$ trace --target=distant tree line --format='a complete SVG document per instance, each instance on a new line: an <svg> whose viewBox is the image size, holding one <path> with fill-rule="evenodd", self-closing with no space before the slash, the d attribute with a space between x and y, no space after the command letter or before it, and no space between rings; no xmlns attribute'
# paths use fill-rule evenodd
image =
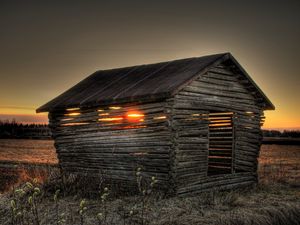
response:
<svg viewBox="0 0 300 225"><path fill-rule="evenodd" d="M1 121L0 119L0 138L19 138L38 139L47 139L51 138L51 132L47 124L27 124L19 123L15 120L14 119L10 121L9 120Z"/></svg>
<svg viewBox="0 0 300 225"><path fill-rule="evenodd" d="M294 138L300 138L300 130L286 130L282 131L274 130L263 130L263 136L266 137L281 137L285 138L283 137Z"/></svg>
<svg viewBox="0 0 300 225"><path fill-rule="evenodd" d="M47 124L27 124L19 123L15 120L14 119L10 121L9 120L1 121L0 119L0 138L20 138L41 139L47 139L51 138L51 132ZM263 130L263 136L266 137L283 137L296 138L300 138L300 130L286 130L282 131L274 130Z"/></svg>

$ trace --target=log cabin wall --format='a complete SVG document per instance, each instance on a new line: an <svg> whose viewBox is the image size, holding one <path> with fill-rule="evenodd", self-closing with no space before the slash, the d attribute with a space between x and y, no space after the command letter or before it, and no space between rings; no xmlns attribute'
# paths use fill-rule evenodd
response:
<svg viewBox="0 0 300 225"><path fill-rule="evenodd" d="M263 121L263 106L257 94L247 82L246 78L237 71L229 64L224 63L210 69L186 86L170 100L170 110L172 115L171 124L174 133L173 137L174 153L173 173L177 194L184 195L194 194L203 191L214 188L226 189L251 184L256 182L257 159L259 152L261 141L261 132L260 127ZM220 167L215 171L222 172L219 174L210 173L212 169ZM221 120L210 119L213 117L222 116ZM212 132L215 127L219 128L218 132Z"/></svg>
<svg viewBox="0 0 300 225"><path fill-rule="evenodd" d="M60 164L63 169L67 171L99 176L124 183L136 183L135 171L140 166L146 177L156 176L160 186L175 194L188 195L215 188L226 189L252 184L257 181L257 161L262 137L260 127L264 121L263 110L272 110L276 108L229 52L214 55L176 60L153 64L97 71L57 97L37 109L37 112L49 112L49 123L54 138Z"/></svg>
<svg viewBox="0 0 300 225"><path fill-rule="evenodd" d="M140 166L143 172L143 176L148 177L155 176L157 179L161 188L167 188L169 185L170 166L171 134L169 130L169 116L166 111L166 102L158 102L154 103L149 103L133 105L104 106L95 108L85 109L71 108L64 111L49 113L49 121L54 137L60 165L65 171L81 173L92 175L101 175L105 178L123 182L136 182L136 169Z"/></svg>

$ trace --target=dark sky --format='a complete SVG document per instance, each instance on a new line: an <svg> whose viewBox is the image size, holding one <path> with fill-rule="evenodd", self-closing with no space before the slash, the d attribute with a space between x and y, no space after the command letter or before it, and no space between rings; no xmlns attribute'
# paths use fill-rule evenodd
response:
<svg viewBox="0 0 300 225"><path fill-rule="evenodd" d="M25 121L40 121L41 117L34 116L34 109L48 101L96 70L177 59L223 52L231 52L276 106L276 111L267 113L266 128L300 128L299 103L300 74L298 68L300 64L300 1L230 1L199 0L147 1L91 1L87 0L81 1L72 0L68 1L24 1L0 0L0 119L13 117Z"/></svg>

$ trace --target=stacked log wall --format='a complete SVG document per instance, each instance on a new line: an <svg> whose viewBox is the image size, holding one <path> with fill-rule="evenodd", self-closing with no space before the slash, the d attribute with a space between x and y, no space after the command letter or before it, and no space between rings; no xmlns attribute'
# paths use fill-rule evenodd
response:
<svg viewBox="0 0 300 225"><path fill-rule="evenodd" d="M183 189L192 184L201 182L206 176L208 151L208 128L207 111L203 110L199 107L196 108L189 104L189 101L179 101L176 97L169 100L170 108L170 113L172 114L172 118L170 122L172 131L173 152L172 169L172 178L174 182L174 186L177 194L179 190Z"/></svg>
<svg viewBox="0 0 300 225"><path fill-rule="evenodd" d="M169 183L171 142L168 119L166 112L165 102L158 102L135 105L126 105L110 106L87 109L68 109L64 111L50 113L49 118L60 165L66 171L80 173L87 173L90 175L100 175L112 180L132 183L136 182L136 171L139 166L142 170L143 177L148 177L155 176L161 187L167 187ZM132 116L131 121L127 116Z"/></svg>
<svg viewBox="0 0 300 225"><path fill-rule="evenodd" d="M174 173L176 177L176 187L177 193L183 195L197 193L206 189L213 188L227 189L226 188L248 185L256 181L257 159L261 143L261 131L260 127L263 122L263 106L258 95L248 83L247 79L237 71L229 65L224 63L212 68L193 81L176 94L172 101L173 102L171 111L172 117L172 126L175 133L173 140L175 147ZM208 176L209 132L210 123L209 118L210 112L228 112L232 113L232 131L233 135L232 158L232 169L229 174ZM220 138L220 145L222 145L222 138Z"/></svg>

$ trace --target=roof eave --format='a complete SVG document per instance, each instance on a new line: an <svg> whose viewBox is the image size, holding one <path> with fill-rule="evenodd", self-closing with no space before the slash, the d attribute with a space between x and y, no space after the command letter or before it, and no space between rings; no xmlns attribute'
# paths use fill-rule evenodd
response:
<svg viewBox="0 0 300 225"><path fill-rule="evenodd" d="M137 103L141 103L157 101L161 101L170 97L172 95L168 92L164 92L162 93L154 94L150 95L140 96L128 97L120 99L108 99L103 101L91 102L87 104L82 104L78 105L78 104L63 106L65 107L57 107L53 108L43 107L46 105L44 105L40 107L35 111L38 113L47 112L62 111L66 109L67 108L79 107L80 108L91 108L101 106L105 106L115 104L120 104L133 103L131 102Z"/></svg>

